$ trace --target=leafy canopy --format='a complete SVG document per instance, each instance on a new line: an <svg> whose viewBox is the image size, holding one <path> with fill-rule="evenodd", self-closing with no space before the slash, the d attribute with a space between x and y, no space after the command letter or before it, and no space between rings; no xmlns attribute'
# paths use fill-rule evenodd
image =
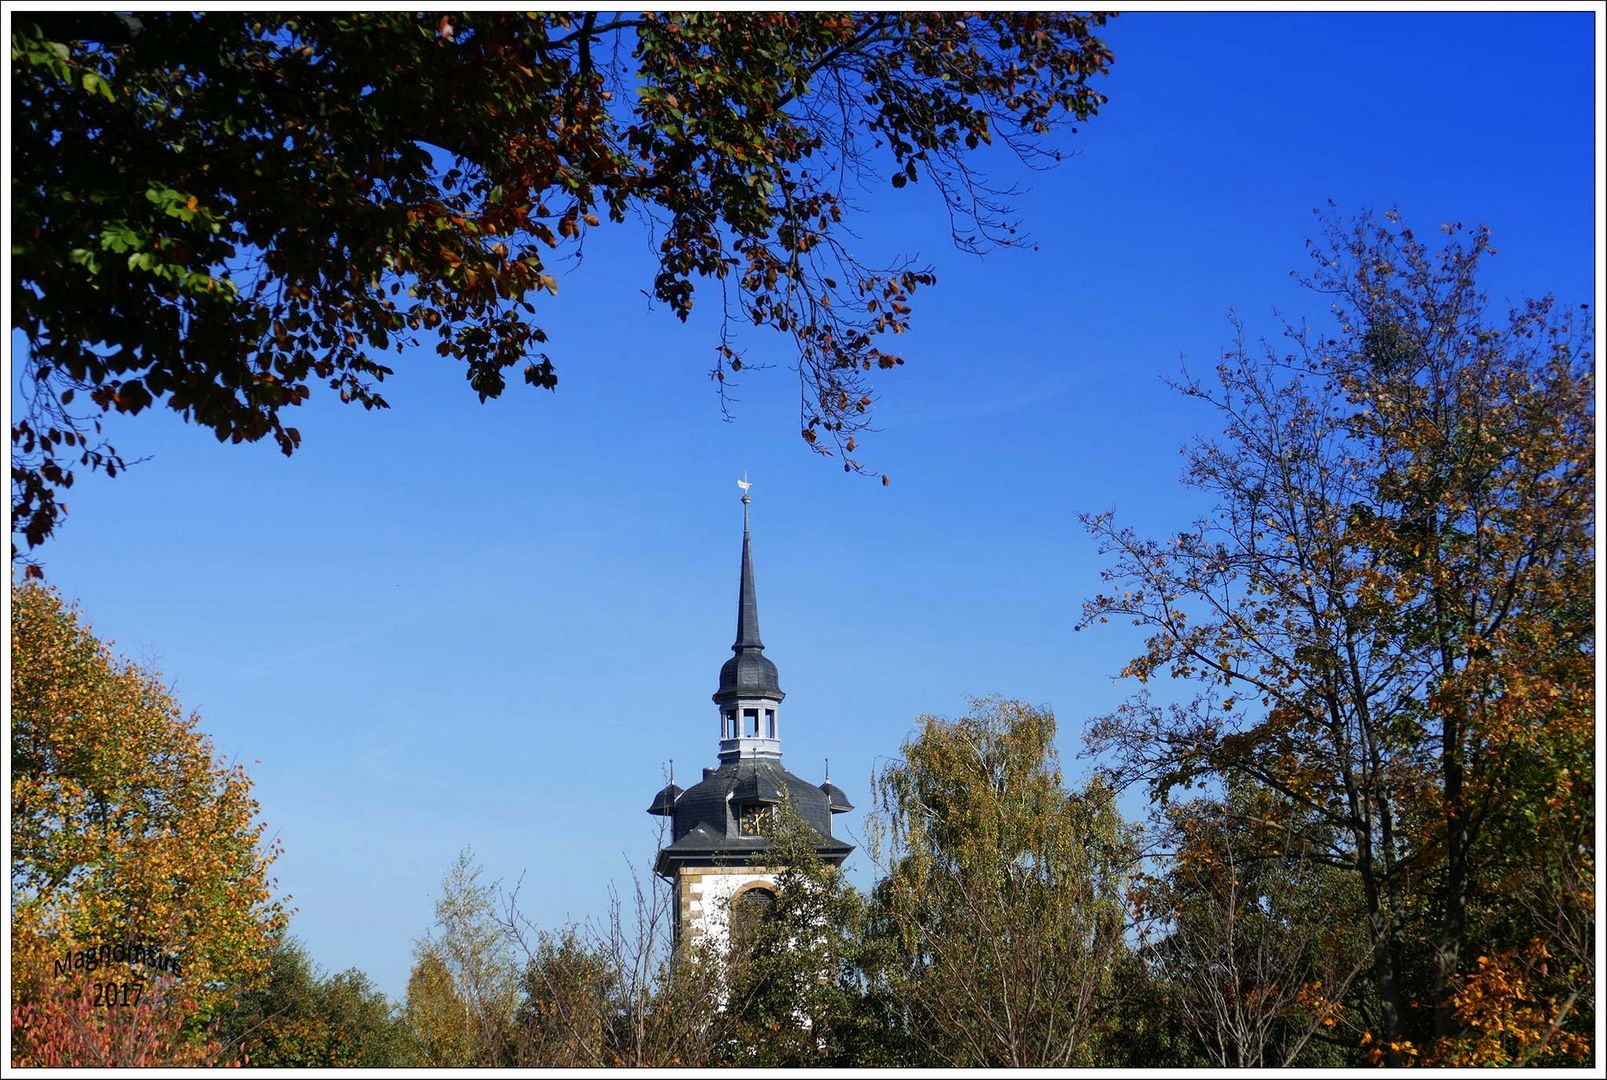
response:
<svg viewBox="0 0 1607 1080"><path fill-rule="evenodd" d="M1496 312L1480 284L1483 261L1494 255L1488 231L1447 224L1433 246L1392 214L1328 221L1307 285L1331 304L1331 325L1287 325L1283 344L1235 342L1210 383L1190 380L1181 389L1218 411L1223 435L1187 447L1185 481L1213 499L1213 510L1172 536L1143 537L1101 513L1084 519L1111 558L1110 589L1088 601L1082 625L1128 619L1150 635L1124 675L1190 682L1198 696L1163 709L1141 693L1090 728L1092 747L1111 752L1119 782L1144 782L1159 800L1198 783L1225 783L1275 796L1298 812L1286 820L1246 820L1243 841L1271 857L1299 857L1343 871L1360 894L1373 960L1352 996L1369 1054L1391 1062L1518 1063L1566 1060L1587 1054L1593 965L1577 931L1593 890L1594 584L1594 387L1591 314L1542 296Z"/></svg>
<svg viewBox="0 0 1607 1080"><path fill-rule="evenodd" d="M648 226L658 263L650 294L686 320L700 279L716 283L724 317L712 373L719 386L744 364L738 326L768 327L790 338L801 379L801 435L811 447L861 469L853 454L875 398L867 376L904 362L881 343L909 327L911 294L934 275L908 261L869 267L852 251L844 213L857 186L927 180L946 202L956 241L972 251L1020 241L1003 192L977 170L988 144L1032 162L1057 157L1041 141L1058 126L1091 116L1105 99L1087 84L1109 67L1098 15L778 12L625 15L485 12L428 17L413 13L25 13L13 30L13 312L28 346L22 367L27 406L14 427L14 519L31 548L52 533L76 465L116 474L126 462L105 439L101 419L162 404L234 443L270 438L288 455L302 439L283 411L306 400L317 381L364 408L385 407L386 353L428 344L461 365L481 401L502 394L510 376L552 390L558 379L536 303L557 291L556 259L579 251L589 230L636 215Z"/></svg>
<svg viewBox="0 0 1607 1080"><path fill-rule="evenodd" d="M74 1000L99 974L58 970L57 964L78 951L146 943L177 961L177 969L141 961L104 967L108 977L141 981L166 1018L180 1017L183 1030L265 978L270 948L287 920L267 875L278 849L264 842L249 779L240 765L226 766L155 674L113 656L53 590L31 582L14 591L12 603L11 744L12 1005L52 1011L60 997L70 1013Z"/></svg>
<svg viewBox="0 0 1607 1080"><path fill-rule="evenodd" d="M1112 790L1097 778L1080 792L1065 787L1055 746L1054 714L1020 701L977 699L970 715L951 720L923 716L901 755L875 778L871 853L887 874L877 887L878 917L894 945L887 976L891 993L907 1013L911 1038L930 1059L948 1066L1066 1067L1095 1061L1100 1016L1115 967L1123 955L1124 896L1134 856L1134 837L1117 811Z"/></svg>
<svg viewBox="0 0 1607 1080"><path fill-rule="evenodd" d="M285 936L276 943L270 955L268 976L261 985L242 996L237 1006L223 1015L216 1036L235 1063L262 1068L376 1068L404 1066L416 1060L406 1030L389 1000L356 968L322 976L304 946Z"/></svg>

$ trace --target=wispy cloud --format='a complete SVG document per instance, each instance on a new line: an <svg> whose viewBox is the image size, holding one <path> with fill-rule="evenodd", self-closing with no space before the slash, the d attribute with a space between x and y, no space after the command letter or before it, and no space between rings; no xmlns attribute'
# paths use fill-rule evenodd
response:
<svg viewBox="0 0 1607 1080"><path fill-rule="evenodd" d="M996 393L917 402L907 407L897 409L896 422L901 425L914 424L951 423L996 417L1037 407L1068 395L1075 391L1091 387L1103 381L1106 373L1096 365L1080 365L1057 378ZM893 409L885 407L889 422L894 422Z"/></svg>
<svg viewBox="0 0 1607 1080"><path fill-rule="evenodd" d="M301 647L259 659L257 663L241 667L234 673L241 678L258 677L289 664L300 663L337 653L361 643L383 637L399 627L414 621L432 609L431 604L419 604L378 622L365 622L362 629L346 634L307 642Z"/></svg>

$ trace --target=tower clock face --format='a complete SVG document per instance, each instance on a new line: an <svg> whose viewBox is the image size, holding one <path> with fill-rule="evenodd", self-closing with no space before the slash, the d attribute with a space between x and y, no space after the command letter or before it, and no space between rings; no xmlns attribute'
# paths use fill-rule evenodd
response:
<svg viewBox="0 0 1607 1080"><path fill-rule="evenodd" d="M772 832L775 824L775 808L768 804L748 804L740 808L738 821L740 835L758 837L765 836Z"/></svg>

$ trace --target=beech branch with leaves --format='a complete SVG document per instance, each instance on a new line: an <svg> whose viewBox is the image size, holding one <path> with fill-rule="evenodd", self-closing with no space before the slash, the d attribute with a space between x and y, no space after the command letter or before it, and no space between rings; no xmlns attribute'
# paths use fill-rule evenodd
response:
<svg viewBox="0 0 1607 1080"><path fill-rule="evenodd" d="M802 439L860 472L856 451L876 397L872 377L905 361L884 343L909 328L912 294L936 280L930 266L866 264L846 226L850 193L869 184L930 182L947 207L956 242L972 252L1022 242L1006 188L990 184L980 167L989 145L1033 166L1053 163L1052 133L1093 115L1105 99L1090 85L1112 61L1095 32L1105 16L1056 13L504 13L36 13L19 15L13 29L13 312L25 340L26 407L14 426L13 519L30 548L54 530L78 466L116 475L128 462L104 437L102 418L163 405L233 443L270 439L288 455L302 440L286 413L324 382L345 402L382 409L391 353L426 344L460 364L481 401L503 394L510 376L552 390L559 378L537 305L558 292L557 260L599 226L644 218L657 248L651 295L685 321L701 281L720 288L724 323L710 371L721 392L747 356L738 329L765 327L787 336L800 378Z"/></svg>

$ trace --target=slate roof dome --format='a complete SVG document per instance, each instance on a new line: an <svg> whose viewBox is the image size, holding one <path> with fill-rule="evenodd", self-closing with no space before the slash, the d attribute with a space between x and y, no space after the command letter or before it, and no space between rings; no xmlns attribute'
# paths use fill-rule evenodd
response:
<svg viewBox="0 0 1607 1080"><path fill-rule="evenodd" d="M669 816L673 815L675 804L684 791L672 782L657 793L647 811L650 815Z"/></svg>
<svg viewBox="0 0 1607 1080"><path fill-rule="evenodd" d="M828 780L820 785L820 789L827 797L830 812L834 814L847 812L853 810L853 806L846 795L840 788L833 784Z"/></svg>
<svg viewBox="0 0 1607 1080"><path fill-rule="evenodd" d="M778 670L774 662L757 650L738 652L721 666L719 680L719 687L713 699L718 702L739 698L756 697L781 699L784 695L779 686Z"/></svg>
<svg viewBox="0 0 1607 1080"><path fill-rule="evenodd" d="M670 873L677 863L705 864L711 859L725 859L733 866L752 861L762 864L762 853L775 845L775 840L743 834L737 821L743 804L772 804L788 796L796 812L817 835L817 852L830 862L841 863L853 849L852 845L831 836L831 804L826 792L784 769L777 761L746 759L724 762L681 795L673 814L672 843L660 851L655 869L662 874Z"/></svg>

